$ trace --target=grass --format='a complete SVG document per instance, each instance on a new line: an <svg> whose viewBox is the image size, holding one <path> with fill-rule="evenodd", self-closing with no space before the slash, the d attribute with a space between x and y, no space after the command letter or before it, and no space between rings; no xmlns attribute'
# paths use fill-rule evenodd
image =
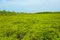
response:
<svg viewBox="0 0 60 40"><path fill-rule="evenodd" d="M46 12L40 13L30 14L26 13L28 14L24 13L26 14L22 13L24 14L20 13L21 14L14 12L12 12L0 11L0 40L60 40L60 12Z"/></svg>

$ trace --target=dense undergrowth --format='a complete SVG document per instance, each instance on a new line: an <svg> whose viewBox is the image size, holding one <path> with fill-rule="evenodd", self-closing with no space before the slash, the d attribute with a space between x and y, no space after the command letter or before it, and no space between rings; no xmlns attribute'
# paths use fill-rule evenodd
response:
<svg viewBox="0 0 60 40"><path fill-rule="evenodd" d="M60 12L53 12L55 13L51 12L45 12L45 15L44 12L42 13L28 14L29 13L25 14L27 13L23 14L25 13L19 13L21 14L14 12L12 12L0 11L0 40L60 40Z"/></svg>

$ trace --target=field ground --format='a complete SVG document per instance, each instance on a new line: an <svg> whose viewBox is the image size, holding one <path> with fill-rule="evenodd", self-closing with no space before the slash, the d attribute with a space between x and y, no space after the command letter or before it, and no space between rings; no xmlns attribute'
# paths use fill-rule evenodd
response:
<svg viewBox="0 0 60 40"><path fill-rule="evenodd" d="M44 14L38 14L40 13L36 14L9 14L11 13L7 14L3 14L5 13L1 14L3 12L0 12L0 36L0 40L60 40L60 13L54 13L56 14L52 13L46 13L48 14L44 13L46 14L42 13Z"/></svg>

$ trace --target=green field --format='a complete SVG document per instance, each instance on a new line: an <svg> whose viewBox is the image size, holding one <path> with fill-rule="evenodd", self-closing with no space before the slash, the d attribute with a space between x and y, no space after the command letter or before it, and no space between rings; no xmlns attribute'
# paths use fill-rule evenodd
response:
<svg viewBox="0 0 60 40"><path fill-rule="evenodd" d="M30 13L32 14L28 13L22 13L18 14L20 13L10 12L0 11L0 40L60 40L60 12L50 12L36 13L35 14L33 13L34 14Z"/></svg>

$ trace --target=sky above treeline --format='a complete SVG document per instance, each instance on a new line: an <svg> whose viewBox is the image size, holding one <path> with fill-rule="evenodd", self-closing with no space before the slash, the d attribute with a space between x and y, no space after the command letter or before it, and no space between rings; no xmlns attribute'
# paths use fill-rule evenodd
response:
<svg viewBox="0 0 60 40"><path fill-rule="evenodd" d="M0 0L0 10L15 11L18 12L36 12L49 11L60 11L60 0Z"/></svg>

